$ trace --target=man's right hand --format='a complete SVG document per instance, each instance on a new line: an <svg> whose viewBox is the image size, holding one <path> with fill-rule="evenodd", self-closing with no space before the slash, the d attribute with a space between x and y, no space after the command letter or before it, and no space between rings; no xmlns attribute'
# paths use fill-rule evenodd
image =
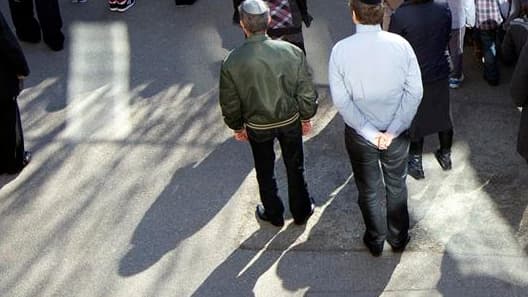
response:
<svg viewBox="0 0 528 297"><path fill-rule="evenodd" d="M302 135L304 136L308 135L311 131L312 130L312 126L311 121L303 121L301 122L302 126Z"/></svg>

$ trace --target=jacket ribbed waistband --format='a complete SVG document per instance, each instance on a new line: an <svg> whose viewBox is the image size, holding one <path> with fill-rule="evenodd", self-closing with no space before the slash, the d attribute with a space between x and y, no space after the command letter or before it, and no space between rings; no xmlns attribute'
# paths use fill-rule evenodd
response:
<svg viewBox="0 0 528 297"><path fill-rule="evenodd" d="M257 124L248 122L246 125L248 127L257 130L263 130L277 128L285 126L290 124L298 120L300 116L299 113L295 113L292 117L283 121L278 122L269 124Z"/></svg>

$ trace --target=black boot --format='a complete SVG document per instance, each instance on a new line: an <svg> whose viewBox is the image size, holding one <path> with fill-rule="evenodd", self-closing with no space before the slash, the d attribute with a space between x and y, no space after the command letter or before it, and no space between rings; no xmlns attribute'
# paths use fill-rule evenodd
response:
<svg viewBox="0 0 528 297"><path fill-rule="evenodd" d="M420 155L414 155L410 154L408 158L408 174L417 180L423 179L425 177L424 174L422 163L422 156Z"/></svg>
<svg viewBox="0 0 528 297"><path fill-rule="evenodd" d="M434 155L441 167L444 171L451 170L452 168L452 163L450 155L450 152L444 152L444 153L439 149L436 151L435 151Z"/></svg>

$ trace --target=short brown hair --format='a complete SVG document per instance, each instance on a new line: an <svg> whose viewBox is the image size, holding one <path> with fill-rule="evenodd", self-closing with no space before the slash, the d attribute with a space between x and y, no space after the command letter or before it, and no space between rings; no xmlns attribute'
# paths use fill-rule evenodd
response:
<svg viewBox="0 0 528 297"><path fill-rule="evenodd" d="M384 8L382 3L373 5L363 3L359 0L349 0L349 4L351 11L355 12L356 17L357 21L362 24L369 25L375 25L382 24L384 12Z"/></svg>

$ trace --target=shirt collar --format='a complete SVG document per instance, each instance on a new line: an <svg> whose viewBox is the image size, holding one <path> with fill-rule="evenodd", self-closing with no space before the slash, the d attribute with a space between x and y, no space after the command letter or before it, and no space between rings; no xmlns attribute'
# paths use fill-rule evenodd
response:
<svg viewBox="0 0 528 297"><path fill-rule="evenodd" d="M378 25L372 25L356 24L356 31L357 33L368 32L376 32L381 31L381 27L378 23Z"/></svg>
<svg viewBox="0 0 528 297"><path fill-rule="evenodd" d="M246 38L246 42L256 42L265 40L270 38L264 33L256 33L252 35L251 36Z"/></svg>

